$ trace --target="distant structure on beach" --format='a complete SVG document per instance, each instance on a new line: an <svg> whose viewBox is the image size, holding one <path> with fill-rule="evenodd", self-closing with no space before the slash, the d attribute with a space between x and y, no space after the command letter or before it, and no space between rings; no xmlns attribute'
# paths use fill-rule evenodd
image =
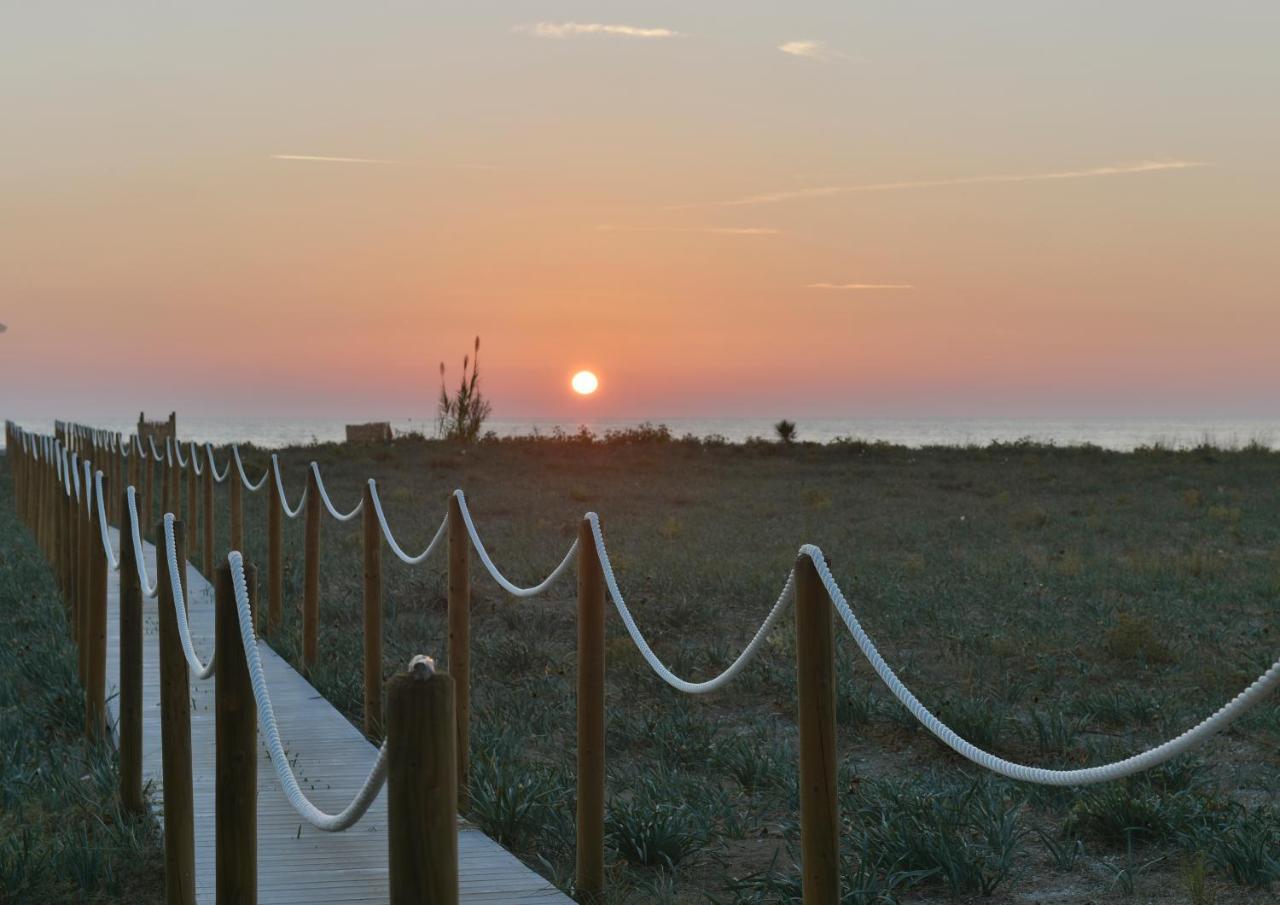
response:
<svg viewBox="0 0 1280 905"><path fill-rule="evenodd" d="M370 423L345 425L346 442L350 444L373 444L390 442L392 438L392 430L389 422L370 422Z"/></svg>

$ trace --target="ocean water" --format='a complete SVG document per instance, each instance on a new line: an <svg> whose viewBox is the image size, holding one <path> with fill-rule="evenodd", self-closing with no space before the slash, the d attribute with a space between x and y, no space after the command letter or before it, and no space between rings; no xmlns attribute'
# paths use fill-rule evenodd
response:
<svg viewBox="0 0 1280 905"><path fill-rule="evenodd" d="M958 446L1025 439L1067 445L1088 443L1119 452L1156 444L1185 449L1205 442L1228 448L1254 443L1280 449L1280 419L1172 418L955 418L827 418L797 419L799 440L825 443L842 436L914 447L941 445ZM178 416L179 435L185 440L216 443L249 443L268 448L343 440L345 419L185 418ZM773 438L773 418L653 418L650 423L667 425L674 435L719 436L737 444L753 437ZM572 420L543 418L493 419L485 426L500 436L550 434L558 428L573 433L581 424ZM434 435L434 420L389 419L396 434L415 432ZM637 426L638 419L597 419L583 423L595 433ZM95 425L109 430L132 431L137 423L131 419L100 419ZM19 420L23 427L46 432L52 430L52 421Z"/></svg>

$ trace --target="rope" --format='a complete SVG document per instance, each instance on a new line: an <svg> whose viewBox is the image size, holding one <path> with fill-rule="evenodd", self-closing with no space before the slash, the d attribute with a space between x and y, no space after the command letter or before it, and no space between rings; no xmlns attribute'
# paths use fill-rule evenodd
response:
<svg viewBox="0 0 1280 905"><path fill-rule="evenodd" d="M360 513L363 507L363 496L351 511L345 514L341 513L335 508L326 491L317 463L312 461L309 466L314 476L317 489L324 505L332 517L339 522L345 522L350 520Z"/></svg>
<svg viewBox="0 0 1280 905"><path fill-rule="evenodd" d="M171 450L171 454L173 458L177 463L179 467L186 468L188 463L183 459L181 449L181 444L175 440L171 443L168 437L166 440L167 450Z"/></svg>
<svg viewBox="0 0 1280 905"><path fill-rule="evenodd" d="M271 760L286 797L300 816L317 829L328 832L342 831L355 824L364 814L377 796L385 781L387 767L386 744L381 747L374 765L364 783L349 804L338 814L325 813L310 802L300 788L281 741L254 634L241 553L233 551L227 556L231 569L241 636L253 692L258 711L259 723L264 733Z"/></svg>
<svg viewBox="0 0 1280 905"><path fill-rule="evenodd" d="M72 453L72 457L71 468L74 485L75 500L79 503L81 496L81 483L79 458L78 453Z"/></svg>
<svg viewBox="0 0 1280 905"><path fill-rule="evenodd" d="M103 472L99 469L95 474L95 494L97 501L98 518L102 543L111 571L119 570L119 557L112 549L109 536L102 483L103 479Z"/></svg>
<svg viewBox="0 0 1280 905"><path fill-rule="evenodd" d="M404 563L414 565L421 563L430 556L445 535L448 523L447 515L442 521L435 534L424 551L416 556L407 554L393 536L382 508L375 479L369 479L368 484L375 514L379 522L384 537L393 553Z"/></svg>
<svg viewBox="0 0 1280 905"><path fill-rule="evenodd" d="M677 690L692 694L709 693L722 687L734 678L752 659L794 599L794 573L789 574L780 595L751 640L734 661L719 675L701 682L690 682L675 675L657 656L640 631L621 594L606 549L598 515L593 512L587 514L608 592L629 634L644 658L657 675Z"/></svg>
<svg viewBox="0 0 1280 905"><path fill-rule="evenodd" d="M160 453L156 446L154 435L148 435L148 441L151 452L151 458L156 461L159 462L162 458ZM166 456L167 454L167 439L166 441Z"/></svg>
<svg viewBox="0 0 1280 905"><path fill-rule="evenodd" d="M149 458L142 446L140 438L137 434L132 434L130 440L131 446L135 448L137 453L142 460L145 460Z"/></svg>
<svg viewBox="0 0 1280 905"><path fill-rule="evenodd" d="M302 512L309 490L309 484L304 485L304 490L295 509L290 509L284 492L277 454L273 453L271 457L271 469L274 474L275 482L283 512L290 519L296 518Z"/></svg>
<svg viewBox="0 0 1280 905"><path fill-rule="evenodd" d="M970 744L930 712L901 681L885 661L861 626L832 575L820 549L812 545L805 545L800 552L811 559L836 609L864 656L892 693L928 730L954 751L979 766L1011 779L1051 786L1085 785L1120 779L1151 768L1190 750L1225 728L1242 715L1280 683L1280 659L1241 693L1198 724L1178 736L1144 752L1109 764L1075 770L1053 770L1022 765L1006 760Z"/></svg>
<svg viewBox="0 0 1280 905"><path fill-rule="evenodd" d="M190 454L189 458L193 469L197 477L202 476L203 472L200 463L200 457L198 453L198 449L194 441L190 441Z"/></svg>
<svg viewBox="0 0 1280 905"><path fill-rule="evenodd" d="M149 579L140 531L139 519L136 502L136 488L131 484L127 489L128 510L130 521L133 548L140 582L145 598L156 598L159 586L159 574L154 585Z"/></svg>
<svg viewBox="0 0 1280 905"><path fill-rule="evenodd" d="M533 597L543 592L555 582L568 568L572 562L578 547L577 538L570 546L564 558L542 582L524 589L509 581L497 568L490 558L478 534L466 503L464 493L459 489L453 492L458 501L462 517L473 544L484 566L497 583L510 594L517 597Z"/></svg>
<svg viewBox="0 0 1280 905"><path fill-rule="evenodd" d="M201 662L194 648L187 617L187 608L176 553L176 543L173 530L174 518L173 513L166 513L163 519L171 595L175 608L181 645L190 670L199 680L205 680L214 673L216 666L216 652L206 665Z"/></svg>
<svg viewBox="0 0 1280 905"><path fill-rule="evenodd" d="M229 461L220 476L214 459L213 449L211 443L206 443L205 446L208 462L208 467L211 471L215 483L220 483L224 482L230 472L231 462Z"/></svg>
<svg viewBox="0 0 1280 905"><path fill-rule="evenodd" d="M69 456L66 449L62 447L60 458L60 469L59 478L64 487L64 494L69 498L71 495L71 472L72 466L69 461Z"/></svg>
<svg viewBox="0 0 1280 905"><path fill-rule="evenodd" d="M243 485L251 492L256 492L264 486L270 474L270 469L265 470L263 475L256 484L250 482L245 472L237 445L232 445L232 452L233 459Z"/></svg>

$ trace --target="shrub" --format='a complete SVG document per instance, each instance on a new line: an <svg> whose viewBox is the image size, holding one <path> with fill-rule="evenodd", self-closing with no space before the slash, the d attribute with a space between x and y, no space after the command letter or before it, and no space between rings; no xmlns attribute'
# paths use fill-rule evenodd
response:
<svg viewBox="0 0 1280 905"><path fill-rule="evenodd" d="M472 443L480 437L483 424L491 412L491 404L483 395L478 386L478 352L480 341L477 335L474 344L473 356L464 356L461 382L455 394L451 397L445 385L445 363L440 364L441 387L438 404L437 425L439 436L445 439Z"/></svg>

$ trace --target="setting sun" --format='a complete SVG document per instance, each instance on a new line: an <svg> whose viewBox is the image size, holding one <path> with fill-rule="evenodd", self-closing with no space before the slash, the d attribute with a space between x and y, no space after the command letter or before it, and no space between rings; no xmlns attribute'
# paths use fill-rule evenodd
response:
<svg viewBox="0 0 1280 905"><path fill-rule="evenodd" d="M571 385L574 391L580 395L588 395L592 394L597 390L599 383L598 379L595 374L590 371L583 370L574 374L571 380Z"/></svg>

